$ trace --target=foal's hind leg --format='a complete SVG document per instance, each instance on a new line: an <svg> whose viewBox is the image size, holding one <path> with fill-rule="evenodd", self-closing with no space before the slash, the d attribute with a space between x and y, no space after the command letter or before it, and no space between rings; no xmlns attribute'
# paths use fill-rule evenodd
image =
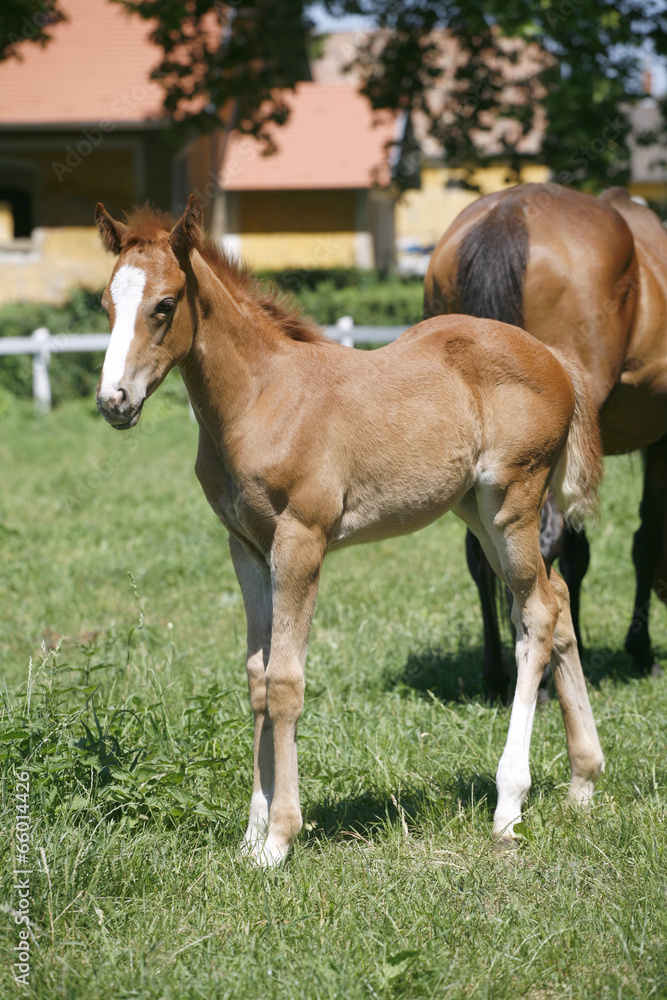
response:
<svg viewBox="0 0 667 1000"><path fill-rule="evenodd" d="M582 670L570 609L570 601L567 587L558 573L552 568L549 579L559 605L559 617L555 628L551 666L560 702L566 733L571 773L570 798L578 804L585 805L592 797L594 786L604 767L604 760Z"/></svg>
<svg viewBox="0 0 667 1000"><path fill-rule="evenodd" d="M506 744L497 769L498 801L493 824L494 834L498 840L511 841L515 822L520 821L522 806L530 786L529 751L539 683L551 656L554 629L558 616L558 603L548 581L539 545L540 494L537 483L532 484L532 497L527 483L501 490L491 485L478 484L473 495L469 494L456 510L478 537L495 571L508 584L513 596L512 619L516 629L517 682Z"/></svg>
<svg viewBox="0 0 667 1000"><path fill-rule="evenodd" d="M517 681L506 744L498 766L497 775L498 802L494 817L494 835L499 839L512 839L514 823L520 820L522 806L531 784L529 757L533 723L539 688L545 668L549 662L557 611L556 602L550 590L542 561L538 562L533 576L522 559L518 570L512 552L509 557L503 559L505 575L514 598L512 616L516 629ZM516 544L510 541L503 556Z"/></svg>

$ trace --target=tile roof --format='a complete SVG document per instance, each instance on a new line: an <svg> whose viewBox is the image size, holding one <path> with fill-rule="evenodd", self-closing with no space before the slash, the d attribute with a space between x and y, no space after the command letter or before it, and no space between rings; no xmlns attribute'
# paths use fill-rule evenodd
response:
<svg viewBox="0 0 667 1000"><path fill-rule="evenodd" d="M115 122L136 123L162 118L162 92L158 83L149 80L149 74L160 60L161 50L149 40L150 23L128 14L119 5L108 0L62 0L61 7L68 20L57 24L51 29L52 40L44 47L28 41L18 47L21 59L11 58L0 64L0 126L45 126Z"/></svg>
<svg viewBox="0 0 667 1000"><path fill-rule="evenodd" d="M395 138L395 118L387 114L378 115L373 113L367 100L359 94L355 84L327 84L310 82L298 84L295 94L289 91L285 97L292 110L288 122L274 131L274 140L279 150L271 155L264 155L260 144L253 138L233 133L229 140L220 176L221 186L228 191L363 188L390 183L385 144Z"/></svg>

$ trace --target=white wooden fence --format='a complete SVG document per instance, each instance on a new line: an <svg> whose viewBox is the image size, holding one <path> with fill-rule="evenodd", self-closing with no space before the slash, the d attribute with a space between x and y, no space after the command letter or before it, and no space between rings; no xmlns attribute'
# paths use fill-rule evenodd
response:
<svg viewBox="0 0 667 1000"><path fill-rule="evenodd" d="M49 364L52 353L72 353L106 351L110 337L109 333L58 334L53 336L47 328L38 328L28 337L0 337L0 356L28 354L33 355L33 393L36 411L47 412L51 407L51 387L49 377ZM409 327L401 326L355 326L351 316L340 317L335 326L324 327L324 334L346 346L354 347L356 343L387 343L396 339Z"/></svg>

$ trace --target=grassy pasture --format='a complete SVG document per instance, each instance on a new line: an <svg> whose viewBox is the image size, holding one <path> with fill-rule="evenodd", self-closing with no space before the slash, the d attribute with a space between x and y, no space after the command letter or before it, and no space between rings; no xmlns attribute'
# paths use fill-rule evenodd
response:
<svg viewBox="0 0 667 1000"><path fill-rule="evenodd" d="M582 616L593 705L608 764L589 815L573 815L563 802L569 774L559 708L553 701L539 711L531 753L533 780L520 850L500 856L491 850L490 822L495 800L493 777L510 719L507 709L487 706L479 695L480 615L464 562L463 527L452 515L414 536L334 554L326 563L311 640L300 755L305 832L284 869L267 875L241 861L237 849L245 819L251 770L251 728L243 668L244 614L224 539L193 476L196 432L176 382L168 382L133 431L121 436L103 423L90 400L68 403L40 422L20 403L0 416L1 659L4 684L0 750L2 773L0 996L16 995L11 970L19 932L14 922L15 773L30 772L31 841L31 915L36 931L27 996L42 998L433 998L667 997L667 762L666 755L667 679L635 680L620 649L632 602L631 536L637 522L640 464L637 457L608 461L601 526L592 533L593 564L586 582ZM665 609L655 606L651 623L660 658L666 661Z"/></svg>

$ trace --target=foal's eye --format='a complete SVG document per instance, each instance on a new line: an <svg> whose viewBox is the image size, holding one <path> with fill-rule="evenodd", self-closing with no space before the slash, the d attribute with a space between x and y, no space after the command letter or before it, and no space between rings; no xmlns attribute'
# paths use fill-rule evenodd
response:
<svg viewBox="0 0 667 1000"><path fill-rule="evenodd" d="M168 314L174 309L175 305L175 299L170 297L169 297L162 300L158 305L156 311L157 314Z"/></svg>

